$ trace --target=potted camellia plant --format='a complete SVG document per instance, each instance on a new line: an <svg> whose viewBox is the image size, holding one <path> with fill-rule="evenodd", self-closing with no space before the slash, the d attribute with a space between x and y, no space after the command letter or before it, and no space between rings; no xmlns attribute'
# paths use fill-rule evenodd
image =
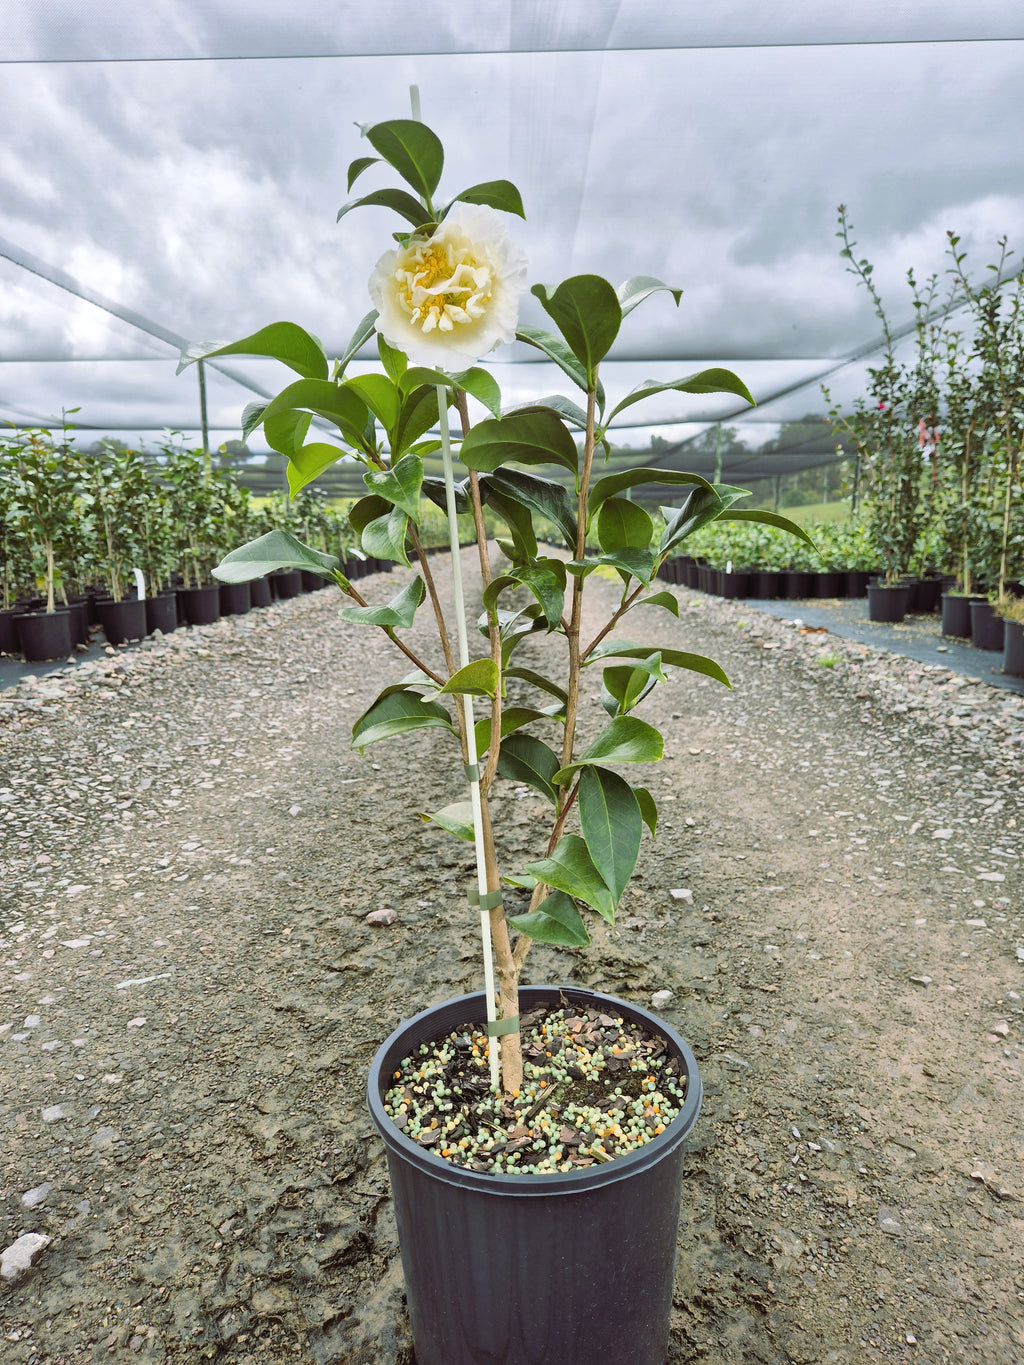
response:
<svg viewBox="0 0 1024 1365"><path fill-rule="evenodd" d="M80 473L78 458L65 430L58 441L48 429L34 429L23 432L9 466L12 494L8 512L17 531L29 548L32 573L38 588L45 594L42 609L21 611L14 620L25 661L43 661L67 657L73 645L69 607L56 605L63 578L58 552L75 516Z"/></svg>
<svg viewBox="0 0 1024 1365"><path fill-rule="evenodd" d="M475 845L477 876L469 898L481 915L484 990L425 1010L399 1026L374 1057L367 1086L370 1112L387 1148L417 1360L423 1365L603 1360L655 1365L666 1353L684 1140L700 1107L700 1079L693 1053L673 1029L638 1005L569 986L520 986L532 942L586 946L590 913L610 923L658 811L648 788L621 775L662 757L663 737L635 712L654 687L682 668L728 683L720 665L695 653L645 642L642 630L616 631L642 603L678 616L676 597L653 584L659 569L696 529L716 520L754 520L806 534L774 513L736 510L743 491L682 472L645 468L596 476L594 464L615 415L657 393L750 395L738 377L723 369L641 385L612 404L598 370L629 313L668 286L646 276L615 287L591 274L532 289L554 330L518 322L527 261L508 236L504 214L524 215L519 192L506 180L487 180L441 202L442 144L428 126L410 118L364 128L373 153L351 164L348 186L375 164L395 169L406 187L379 189L345 206L390 206L405 222L369 279L372 309L333 365L309 332L281 321L237 342L189 347L181 363L227 353L276 357L298 376L273 399L245 410L244 436L261 424L269 445L286 456L293 495L346 452L364 463L366 491L349 516L366 555L414 569L390 602L367 602L332 557L279 528L229 553L213 572L222 582L243 581L280 568L309 571L336 583L350 603L340 614L351 624L385 631L411 670L372 699L352 729L357 748L430 728L447 747L467 797L428 816L437 826ZM497 382L475 362L497 345L519 339L552 360L577 393L503 410ZM504 779L536 789L548 814L535 830L535 856L519 867L500 867L490 810L492 788ZM455 616L447 619L418 527L424 498L445 508L451 533ZM601 568L618 576L616 601L603 625L584 631L583 605L592 574ZM561 637L563 663L556 677L519 664L516 649L537 632ZM477 530L472 590L462 580L456 517L468 511ZM667 487L663 529L625 493L650 482ZM428 657L401 639L420 610L433 616L437 645ZM375 338L381 371L348 377L350 358ZM484 509L502 524L500 569L492 569ZM335 425L341 445L305 440L314 415ZM582 714L595 672L601 678L601 725ZM560 537L554 549L537 538L540 520ZM471 651L465 599L479 612ZM471 425L471 397L490 414ZM504 907L504 897L523 897L518 913Z"/></svg>

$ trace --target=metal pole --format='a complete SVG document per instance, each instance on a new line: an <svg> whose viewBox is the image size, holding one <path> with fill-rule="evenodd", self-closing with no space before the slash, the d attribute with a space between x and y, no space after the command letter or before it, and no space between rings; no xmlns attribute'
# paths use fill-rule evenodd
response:
<svg viewBox="0 0 1024 1365"><path fill-rule="evenodd" d="M207 474L212 473L212 468L209 443L204 362L200 359L197 363L199 389L202 442Z"/></svg>

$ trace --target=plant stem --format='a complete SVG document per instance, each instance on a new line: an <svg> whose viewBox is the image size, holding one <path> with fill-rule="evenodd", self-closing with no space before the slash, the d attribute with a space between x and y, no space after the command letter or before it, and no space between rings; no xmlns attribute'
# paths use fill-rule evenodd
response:
<svg viewBox="0 0 1024 1365"><path fill-rule="evenodd" d="M579 641L584 580L582 576L573 578L572 606L566 634L569 650L569 669L562 765L567 766L572 760L579 695L580 656ZM577 504L577 529L575 558L581 562L585 557L587 505L595 445L596 391L596 370L594 383L588 392L586 433Z"/></svg>

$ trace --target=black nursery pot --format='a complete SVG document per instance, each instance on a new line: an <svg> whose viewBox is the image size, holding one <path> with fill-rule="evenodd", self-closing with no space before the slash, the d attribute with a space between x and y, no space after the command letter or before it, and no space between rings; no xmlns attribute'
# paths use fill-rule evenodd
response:
<svg viewBox="0 0 1024 1365"><path fill-rule="evenodd" d="M1005 622L1004 656L1003 671L1008 674L1015 676L1024 676L1024 624L1008 619Z"/></svg>
<svg viewBox="0 0 1024 1365"><path fill-rule="evenodd" d="M210 624L218 620L220 615L219 585L215 584L193 588L178 588L178 597L184 616L184 622L189 625L197 625Z"/></svg>
<svg viewBox="0 0 1024 1365"><path fill-rule="evenodd" d="M16 654L19 650L18 638L15 626L15 616L21 614L19 608L7 608L0 610L0 654Z"/></svg>
<svg viewBox="0 0 1024 1365"><path fill-rule="evenodd" d="M118 645L130 640L141 640L148 632L145 601L136 599L124 599L118 603L110 600L99 599L96 604L99 621L108 642L112 645Z"/></svg>
<svg viewBox="0 0 1024 1365"><path fill-rule="evenodd" d="M249 582L239 583L221 583L218 588L219 608L222 616L248 613L252 604Z"/></svg>
<svg viewBox="0 0 1024 1365"><path fill-rule="evenodd" d="M273 595L270 580L266 576L249 581L250 600L252 608L270 606L273 600Z"/></svg>
<svg viewBox="0 0 1024 1365"><path fill-rule="evenodd" d="M302 579L300 570L285 570L276 572L272 575L274 588L278 599L285 599L297 597L302 591Z"/></svg>
<svg viewBox="0 0 1024 1365"><path fill-rule="evenodd" d="M58 608L54 613L38 612L19 613L15 618L15 626L20 644L21 651L26 662L41 662L68 657L72 648L70 613L69 608Z"/></svg>
<svg viewBox="0 0 1024 1365"><path fill-rule="evenodd" d="M868 585L869 617L872 622L899 623L904 620L909 604L911 588L907 583L891 585L873 583Z"/></svg>
<svg viewBox="0 0 1024 1365"><path fill-rule="evenodd" d="M369 1073L369 1112L386 1146L417 1365L592 1365L596 1361L627 1365L664 1365L667 1349L682 1172L683 1144L699 1114L703 1090L695 1058L686 1043L666 1024L643 1009L609 996L571 987L537 986L519 990L522 1009L566 999L582 1006L594 1005L637 1021L664 1038L688 1082L684 1109L665 1131L641 1149L606 1164L547 1176L487 1175L452 1165L407 1138L387 1117L381 1100L400 1061L418 1047L484 1015L483 994L464 996L429 1009L402 1024L378 1050Z"/></svg>
<svg viewBox="0 0 1024 1365"><path fill-rule="evenodd" d="M971 634L971 618L970 603L975 600L982 601L981 597L946 592L941 594L942 626L942 634L962 638L969 638Z"/></svg>
<svg viewBox="0 0 1024 1365"><path fill-rule="evenodd" d="M988 651L1002 651L1004 647L1004 619L997 615L991 603L986 600L972 601L970 606L971 634L972 643L976 648Z"/></svg>
<svg viewBox="0 0 1024 1365"><path fill-rule="evenodd" d="M845 574L837 571L822 570L815 573L814 578L815 597L825 599L838 598L846 595Z"/></svg>
<svg viewBox="0 0 1024 1365"><path fill-rule="evenodd" d="M718 575L717 591L722 598L737 599L748 595L749 576L748 572L721 570Z"/></svg>
<svg viewBox="0 0 1024 1365"><path fill-rule="evenodd" d="M750 594L755 598L763 600L772 600L779 597L782 587L782 573L774 570L757 570L750 573Z"/></svg>
<svg viewBox="0 0 1024 1365"><path fill-rule="evenodd" d="M866 596L869 572L861 570L845 570L845 595L850 598L860 598Z"/></svg>
<svg viewBox="0 0 1024 1365"><path fill-rule="evenodd" d="M145 598L146 629L149 634L159 629L163 634L172 633L178 626L177 593L168 593Z"/></svg>

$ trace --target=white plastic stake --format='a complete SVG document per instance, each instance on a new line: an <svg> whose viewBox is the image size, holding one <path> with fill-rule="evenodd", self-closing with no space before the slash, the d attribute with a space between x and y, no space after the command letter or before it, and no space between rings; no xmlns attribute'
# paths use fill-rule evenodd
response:
<svg viewBox="0 0 1024 1365"><path fill-rule="evenodd" d="M134 568L133 571L135 578L137 589L137 595L139 600L144 600L146 596L145 585L145 580L143 571L138 568Z"/></svg>

